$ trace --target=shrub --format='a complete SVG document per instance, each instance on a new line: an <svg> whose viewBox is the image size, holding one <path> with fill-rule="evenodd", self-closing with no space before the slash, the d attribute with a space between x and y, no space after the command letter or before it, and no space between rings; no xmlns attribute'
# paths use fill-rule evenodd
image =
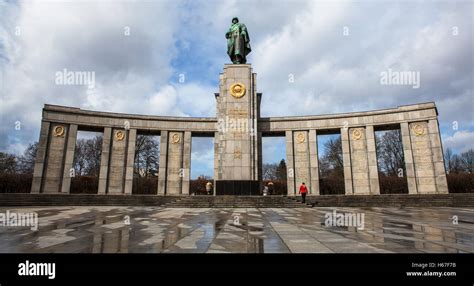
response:
<svg viewBox="0 0 474 286"><path fill-rule="evenodd" d="M330 176L332 177L323 178L319 180L320 194L323 195L330 195L345 194L345 189L344 180L342 177Z"/></svg>
<svg viewBox="0 0 474 286"><path fill-rule="evenodd" d="M214 180L210 179L207 179L199 178L195 180L190 180L190 195L194 194L195 195L207 195L206 186L207 182L210 181L213 185L214 188Z"/></svg>
<svg viewBox="0 0 474 286"><path fill-rule="evenodd" d="M157 193L158 183L158 177L134 177L133 182L132 190L132 194L154 195L158 194Z"/></svg>
<svg viewBox="0 0 474 286"><path fill-rule="evenodd" d="M451 173L447 175L447 181L448 185L449 193L470 193L474 192L474 174L470 173Z"/></svg>
<svg viewBox="0 0 474 286"><path fill-rule="evenodd" d="M392 176L388 176L381 174L379 176L380 194L408 194L408 189L407 178L405 177Z"/></svg>
<svg viewBox="0 0 474 286"><path fill-rule="evenodd" d="M94 176L76 176L71 179L71 182L70 193L77 194L97 194L98 192L98 177Z"/></svg>
<svg viewBox="0 0 474 286"><path fill-rule="evenodd" d="M32 179L32 174L18 174L4 173L0 173L0 193L28 193L31 191Z"/></svg>

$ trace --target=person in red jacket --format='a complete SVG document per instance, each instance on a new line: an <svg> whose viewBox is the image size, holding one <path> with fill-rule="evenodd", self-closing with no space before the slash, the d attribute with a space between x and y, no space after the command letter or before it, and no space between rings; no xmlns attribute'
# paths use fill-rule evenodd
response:
<svg viewBox="0 0 474 286"><path fill-rule="evenodd" d="M302 199L302 203L306 203L305 202L306 195L308 191L306 187L304 181L300 187L299 192L300 195L301 193Z"/></svg>

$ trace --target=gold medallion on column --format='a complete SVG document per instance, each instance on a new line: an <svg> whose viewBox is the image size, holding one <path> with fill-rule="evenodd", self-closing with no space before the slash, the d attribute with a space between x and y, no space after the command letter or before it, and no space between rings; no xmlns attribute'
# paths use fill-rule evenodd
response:
<svg viewBox="0 0 474 286"><path fill-rule="evenodd" d="M244 84L242 83L235 83L231 85L230 90L231 95L235 98L241 98L245 95L246 91L246 88Z"/></svg>

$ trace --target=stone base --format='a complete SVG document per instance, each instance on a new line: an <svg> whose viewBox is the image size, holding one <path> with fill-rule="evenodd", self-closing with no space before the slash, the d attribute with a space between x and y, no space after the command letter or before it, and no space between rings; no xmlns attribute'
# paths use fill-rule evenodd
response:
<svg viewBox="0 0 474 286"><path fill-rule="evenodd" d="M216 183L216 195L238 195L236 196L243 195L260 195L259 181L247 180L217 180Z"/></svg>

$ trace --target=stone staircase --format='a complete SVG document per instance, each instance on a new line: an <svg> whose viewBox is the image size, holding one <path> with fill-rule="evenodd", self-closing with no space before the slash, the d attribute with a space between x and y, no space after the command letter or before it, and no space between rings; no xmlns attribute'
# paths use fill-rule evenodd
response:
<svg viewBox="0 0 474 286"><path fill-rule="evenodd" d="M302 203L284 196L227 196L195 196L181 197L177 200L164 204L163 207L176 208L300 208L311 207L311 204L302 204Z"/></svg>
<svg viewBox="0 0 474 286"><path fill-rule="evenodd" d="M263 208L272 207L276 208L315 207L470 207L474 208L474 193L438 194L413 195L401 194L369 196L370 195L337 195L307 196L305 205L301 203L301 196L283 196L167 196L145 195L105 195L83 194L54 194L0 193L0 207L19 206L141 206L157 206L191 208L212 208L237 208L254 207Z"/></svg>
<svg viewBox="0 0 474 286"><path fill-rule="evenodd" d="M311 196L306 196L306 202L314 207L474 207L474 193L454 193L450 194L397 194L371 195L333 195ZM301 201L301 197L293 197L294 200Z"/></svg>
<svg viewBox="0 0 474 286"><path fill-rule="evenodd" d="M84 194L40 194L18 193L7 193L5 194L0 194L0 207L11 206L89 206L93 205L98 206L158 206L178 199L176 197L169 196L141 195L106 195Z"/></svg>

